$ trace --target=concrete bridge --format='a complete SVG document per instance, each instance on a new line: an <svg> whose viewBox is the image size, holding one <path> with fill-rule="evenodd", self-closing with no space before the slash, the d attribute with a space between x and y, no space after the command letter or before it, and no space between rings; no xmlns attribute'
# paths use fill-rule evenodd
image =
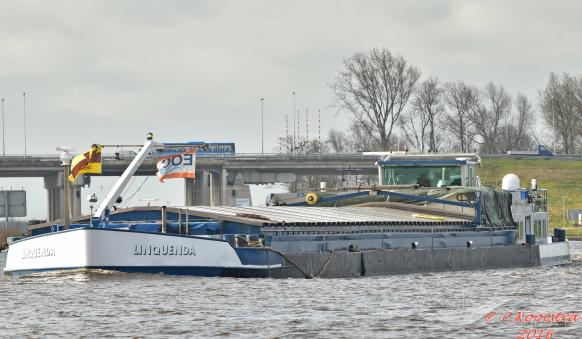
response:
<svg viewBox="0 0 582 339"><path fill-rule="evenodd" d="M210 156L197 154L196 167L196 181L189 179L184 180L184 205L235 205L238 199L251 197L247 184L259 184L280 182L287 183L295 183L301 176L314 175L332 175L351 174L374 175L378 173L374 163L378 156L370 156L359 154L243 154ZM39 155L37 156L10 156L0 157L0 177L43 177L48 200L47 219L52 221L63 217L63 169L58 155ZM86 175L78 177L76 182L70 185L71 213L73 217L81 216L81 188L90 185L91 176ZM116 157L103 155L103 176L119 176L127 167L133 158ZM145 176L156 174L156 159L148 159L139 168L136 175Z"/></svg>

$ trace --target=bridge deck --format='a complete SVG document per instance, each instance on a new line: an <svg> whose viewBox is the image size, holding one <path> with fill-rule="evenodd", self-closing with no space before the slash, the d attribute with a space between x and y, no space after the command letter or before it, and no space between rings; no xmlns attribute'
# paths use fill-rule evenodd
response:
<svg viewBox="0 0 582 339"><path fill-rule="evenodd" d="M279 173L292 172L298 174L325 174L334 173L341 174L340 170L344 171L348 168L361 174L375 174L377 170L375 164L376 156L368 156L360 154L315 154L268 154L202 155L197 157L196 165L199 170L211 170L225 169L233 171L250 169L260 171ZM0 157L0 177L44 177L62 171L61 162L58 155L46 156L12 156ZM103 155L103 176L119 176L127 167L131 161L132 157L117 159L113 156ZM155 175L157 159L147 159L137 171L135 175Z"/></svg>

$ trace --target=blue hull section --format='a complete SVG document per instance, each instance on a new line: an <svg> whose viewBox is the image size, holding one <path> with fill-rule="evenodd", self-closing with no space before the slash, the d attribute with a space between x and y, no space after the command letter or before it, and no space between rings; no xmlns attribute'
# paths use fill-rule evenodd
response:
<svg viewBox="0 0 582 339"><path fill-rule="evenodd" d="M266 233L266 241L269 246L283 253L312 252L347 251L352 245L361 250L394 249L410 249L412 243L416 243L416 249L431 249L460 248L467 247L467 242L471 242L471 247L509 246L515 244L517 232L515 229L507 230L485 231L477 230L472 230L452 232L419 232L409 231L378 233L354 234L287 234L283 235L271 233Z"/></svg>

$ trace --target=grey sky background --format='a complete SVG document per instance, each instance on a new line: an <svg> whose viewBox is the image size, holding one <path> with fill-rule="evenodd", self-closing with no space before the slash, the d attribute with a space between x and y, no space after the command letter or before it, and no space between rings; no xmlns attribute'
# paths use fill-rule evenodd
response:
<svg viewBox="0 0 582 339"><path fill-rule="evenodd" d="M297 92L297 109L310 111L310 134L315 136L317 108L322 111L322 138L332 128L346 128L349 121L349 115L336 113L328 86L342 65L342 60L356 52L384 46L421 69L424 78L434 75L443 80L462 80L481 87L490 81L503 84L513 96L523 91L537 107L537 90L545 86L550 72L580 74L582 55L582 1L166 1L141 1L0 1L0 96L5 98L7 154L23 154L22 91L27 93L28 152L34 154L56 154L55 146L64 145L83 151L92 143L142 143L146 132L153 131L159 141L235 141L239 152L260 152L260 98L265 97L265 151L273 151L277 137L285 134L284 115L292 113L292 90ZM44 217L46 199L41 179L1 179L0 186L25 186L29 191L29 216ZM183 198L181 183L173 182L161 185L152 177L137 198L158 196L180 205ZM110 180L102 179L105 191Z"/></svg>

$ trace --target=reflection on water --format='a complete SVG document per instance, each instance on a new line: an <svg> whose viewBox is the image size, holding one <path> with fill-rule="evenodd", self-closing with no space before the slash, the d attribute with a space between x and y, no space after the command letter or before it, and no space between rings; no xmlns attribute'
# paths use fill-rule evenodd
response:
<svg viewBox="0 0 582 339"><path fill-rule="evenodd" d="M570 265L559 267L513 269L415 274L353 279L289 279L281 280L184 277L82 270L69 272L46 273L17 277L0 275L0 336L53 336L76 337L80 336L197 337L224 336L255 338L260 337L331 337L335 338L370 337L392 338L405 337L516 337L526 329L541 331L554 330L553 338L578 338L582 330L582 319L569 322L521 322L518 316L565 313L582 313L582 243L571 242L575 260Z"/></svg>

